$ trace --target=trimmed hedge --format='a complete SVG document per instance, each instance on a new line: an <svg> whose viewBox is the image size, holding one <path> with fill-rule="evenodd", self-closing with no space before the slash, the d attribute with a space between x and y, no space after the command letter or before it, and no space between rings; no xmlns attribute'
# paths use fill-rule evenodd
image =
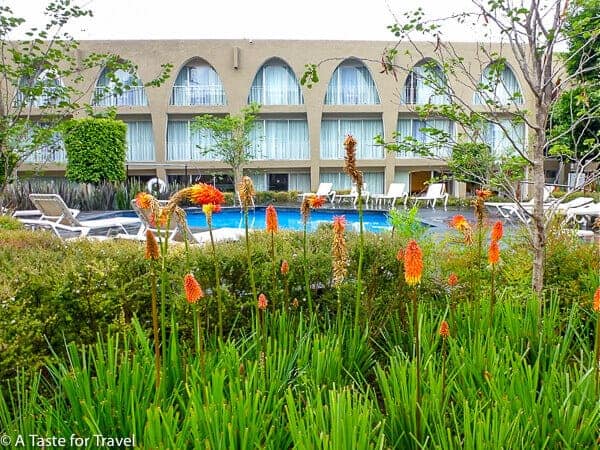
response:
<svg viewBox="0 0 600 450"><path fill-rule="evenodd" d="M64 139L68 162L65 176L72 181L87 183L98 183L104 181L123 181L126 177L125 163L126 159L126 126L124 122L109 118L84 118L86 119L71 120L65 126Z"/></svg>

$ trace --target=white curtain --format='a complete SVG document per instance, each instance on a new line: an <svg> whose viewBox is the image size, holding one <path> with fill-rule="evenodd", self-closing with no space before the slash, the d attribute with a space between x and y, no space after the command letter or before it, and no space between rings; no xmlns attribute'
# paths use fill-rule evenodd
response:
<svg viewBox="0 0 600 450"><path fill-rule="evenodd" d="M309 160L308 128L306 120L260 120L252 132L250 138L256 159L287 160Z"/></svg>
<svg viewBox="0 0 600 450"><path fill-rule="evenodd" d="M515 124L506 118L500 121L501 125L489 123L488 124L484 138L486 144L490 145L493 155L497 157L506 156L516 152L515 145L519 149L524 150L526 145L525 127L524 124Z"/></svg>
<svg viewBox="0 0 600 450"><path fill-rule="evenodd" d="M155 159L154 142L152 130L152 123L149 121L137 121L133 122L126 122L127 130L126 136L127 144L127 161L154 161Z"/></svg>
<svg viewBox="0 0 600 450"><path fill-rule="evenodd" d="M256 192L263 191L267 191L267 185L266 181L267 177L265 173L249 172L245 174L248 175L252 180Z"/></svg>
<svg viewBox="0 0 600 450"><path fill-rule="evenodd" d="M335 120L323 120L321 124L321 159L343 159L345 155L343 145L346 135L352 134L357 141L357 159L382 159L384 155L383 147L374 145L373 139L377 135L383 135L383 125L381 119L353 119L351 120L341 119Z"/></svg>
<svg viewBox="0 0 600 450"><path fill-rule="evenodd" d="M440 93L440 90L447 91L447 83L444 75L440 67L436 65L435 67L431 66L431 62L428 62L415 66L407 78L403 94L403 99L405 103L422 105L427 104L447 104L451 102L447 93Z"/></svg>
<svg viewBox="0 0 600 450"><path fill-rule="evenodd" d="M288 189L289 191L308 192L310 191L310 173L289 173L289 184Z"/></svg>
<svg viewBox="0 0 600 450"><path fill-rule="evenodd" d="M410 174L408 171L404 171L396 169L394 175L394 182L397 183L404 183L405 187L405 191L408 191L410 188Z"/></svg>
<svg viewBox="0 0 600 450"><path fill-rule="evenodd" d="M481 83L490 87L482 92L476 92L474 96L474 104L485 104L487 100L492 100L503 105L514 104L519 105L523 103L522 93L518 81L513 72L508 66L504 66L502 71L499 74L495 72L488 66L484 71L481 77ZM511 98L516 94L522 94L512 100Z"/></svg>
<svg viewBox="0 0 600 450"><path fill-rule="evenodd" d="M171 100L172 105L186 106L195 105L225 105L225 95L221 80L215 70L209 64L201 64L193 66L184 66L179 73L174 84Z"/></svg>
<svg viewBox="0 0 600 450"><path fill-rule="evenodd" d="M363 104L379 104L380 102L376 87L371 75L366 67L361 65L360 66L350 63L344 63L337 68L334 72L328 87L325 99L325 104L350 104L354 105Z"/></svg>
<svg viewBox="0 0 600 450"><path fill-rule="evenodd" d="M333 183L333 190L351 190L352 182L350 178L346 173L342 172L322 172L321 170L319 178L320 183Z"/></svg>
<svg viewBox="0 0 600 450"><path fill-rule="evenodd" d="M191 130L191 121L175 121L169 120L167 127L167 160L172 161L205 160L216 160L215 156L208 154L203 154L199 148L208 149L214 144L214 141L209 133L205 131Z"/></svg>
<svg viewBox="0 0 600 450"><path fill-rule="evenodd" d="M397 125L398 141L402 141L405 137L411 137L415 139L420 143L427 144L433 144L437 139L422 131L423 128L434 128L446 132L452 136L454 132L454 123L446 119L432 119L428 120L406 119L399 119ZM449 157L451 145L449 144L443 146L431 148L432 154L437 157ZM412 152L399 152L397 158L417 158L420 156Z"/></svg>
<svg viewBox="0 0 600 450"><path fill-rule="evenodd" d="M256 75L252 85L248 101L266 105L292 105L304 103L300 87L295 75L287 65L281 64L265 64Z"/></svg>

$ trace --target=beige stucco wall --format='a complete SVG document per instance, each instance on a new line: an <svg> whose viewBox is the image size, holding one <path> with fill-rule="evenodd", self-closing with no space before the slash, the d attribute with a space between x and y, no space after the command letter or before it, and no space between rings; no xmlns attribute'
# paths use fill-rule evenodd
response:
<svg viewBox="0 0 600 450"><path fill-rule="evenodd" d="M408 72L399 69L397 81L392 75L381 73L380 59L384 49L395 43L364 41L224 40L136 40L131 41L82 41L79 50L81 56L94 52L113 52L133 61L139 67L138 74L142 81L148 81L160 73L160 64L168 62L174 66L170 79L159 88L147 88L149 105L145 107L118 107L118 116L123 119L152 120L156 160L153 164L134 164L129 167L129 173L146 174L155 173L163 179L167 173L182 173L183 164L167 163L166 158L166 131L168 117L187 118L204 113L236 113L246 104L251 85L257 72L266 61L274 57L283 59L300 79L306 63L319 63L320 82L311 89L303 86L304 105L287 106L262 106L261 115L280 118L303 116L307 118L311 159L307 161L253 161L248 168L310 170L312 189L318 186L320 169L342 169L344 160L320 160L320 124L324 115L361 118L374 115L382 118L385 138L389 140L396 129L398 117L415 117L412 106L400 105L400 95ZM226 106L169 106L173 84L180 69L193 58L200 58L212 66L221 78L227 98ZM379 93L380 105L323 105L329 81L335 69L343 60L354 57L363 60L370 71ZM435 160L398 158L393 154L387 154L383 159L359 161L361 167L384 172L386 189L393 180L395 171L433 170L444 167L444 162ZM473 79L478 80L487 60L476 43L453 43L453 51L462 57ZM395 63L401 67L409 69L425 57L435 57L433 43L422 43L415 49L407 45L399 47ZM473 84L449 78L450 87L468 104L472 104L474 92L465 85ZM194 161L185 163L189 168L226 169L220 162ZM508 48L493 46L489 50L501 52L511 65L515 63ZM524 108L532 110L531 99L523 79L519 79L525 98ZM101 70L94 70L84 74L92 87ZM63 170L61 166L49 166L44 169L50 173ZM233 67L234 51L239 51L239 67ZM92 88L84 101L91 101Z"/></svg>

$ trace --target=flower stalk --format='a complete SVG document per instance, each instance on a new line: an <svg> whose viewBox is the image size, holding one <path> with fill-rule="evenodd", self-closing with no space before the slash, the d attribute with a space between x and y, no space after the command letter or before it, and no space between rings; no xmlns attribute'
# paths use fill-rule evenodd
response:
<svg viewBox="0 0 600 450"><path fill-rule="evenodd" d="M250 177L244 176L241 181L239 187L239 194L244 215L245 237L246 256L252 294L255 305L258 301L256 286L254 275L254 268L252 262L252 254L249 237L248 210L252 203L252 199L255 194L253 183Z"/></svg>
<svg viewBox="0 0 600 450"><path fill-rule="evenodd" d="M419 246L415 240L411 240L408 244L404 256L405 280L408 286L412 287L413 336L414 344L414 354L416 369L416 385L415 408L416 436L418 444L421 442L421 389L420 356L419 316L418 311L417 290L422 278L423 264L422 252Z"/></svg>
<svg viewBox="0 0 600 450"><path fill-rule="evenodd" d="M351 135L347 135L343 143L346 153L344 171L349 175L356 187L358 199L357 199L359 222L359 255L357 271L357 276L355 300L355 329L358 329L361 305L362 287L362 271L364 256L364 235L363 212L363 205L362 190L364 181L362 172L357 168L356 153L357 140Z"/></svg>

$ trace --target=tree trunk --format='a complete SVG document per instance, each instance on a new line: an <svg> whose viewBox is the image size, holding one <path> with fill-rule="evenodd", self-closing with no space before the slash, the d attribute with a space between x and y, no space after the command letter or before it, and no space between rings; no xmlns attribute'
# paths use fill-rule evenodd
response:
<svg viewBox="0 0 600 450"><path fill-rule="evenodd" d="M545 176L544 171L544 151L546 140L543 129L536 132L536 139L535 146L533 150L533 159L534 163L532 168L534 208L532 217L533 259L532 288L540 300L544 285L544 264L546 239L545 232L544 199Z"/></svg>
<svg viewBox="0 0 600 450"><path fill-rule="evenodd" d="M243 175L243 169L240 167L236 167L238 168L233 168L233 173L234 191L233 206L235 206L238 201L239 197L238 198L239 192L239 185L242 179Z"/></svg>

